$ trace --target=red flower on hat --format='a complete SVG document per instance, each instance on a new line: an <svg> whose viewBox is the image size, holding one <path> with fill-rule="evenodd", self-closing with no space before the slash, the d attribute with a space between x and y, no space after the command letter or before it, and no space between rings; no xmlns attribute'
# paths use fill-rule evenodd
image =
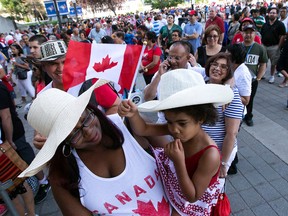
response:
<svg viewBox="0 0 288 216"><path fill-rule="evenodd" d="M112 61L110 64L111 57L110 59L109 55L108 55L104 58L102 58L102 64L101 62L97 63L95 63L93 67L96 72L103 72L108 69L115 67L118 63L117 61L116 63Z"/></svg>

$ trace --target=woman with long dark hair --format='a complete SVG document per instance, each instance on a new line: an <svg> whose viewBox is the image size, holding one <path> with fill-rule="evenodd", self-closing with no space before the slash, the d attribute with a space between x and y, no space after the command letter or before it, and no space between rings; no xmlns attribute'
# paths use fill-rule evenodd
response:
<svg viewBox="0 0 288 216"><path fill-rule="evenodd" d="M94 89L106 83L99 79L92 87L76 98L65 92L55 88L49 89L38 95L32 104L28 114L28 123L47 138L45 144L29 167L19 177L34 175L49 162L50 166L49 177L53 195L63 214L71 216L76 215L86 216L95 214L124 215L171 215L171 210L163 190L161 181L156 171L157 170L154 158L141 148L128 131L123 123L122 119L116 114L107 116L95 107L87 105Z"/></svg>

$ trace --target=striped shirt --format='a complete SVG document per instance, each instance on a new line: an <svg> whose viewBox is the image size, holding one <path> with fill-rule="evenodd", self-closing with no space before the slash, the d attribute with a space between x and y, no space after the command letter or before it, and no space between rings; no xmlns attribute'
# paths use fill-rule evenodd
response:
<svg viewBox="0 0 288 216"><path fill-rule="evenodd" d="M161 21L157 20L153 22L153 31L155 32L156 36L159 36L160 30L163 25L162 26Z"/></svg>
<svg viewBox="0 0 288 216"><path fill-rule="evenodd" d="M244 105L242 104L240 96L237 88L232 89L234 93L234 97L232 101L229 105L224 111L223 113L222 109L222 105L217 108L218 112L218 120L215 125L212 126L208 125L202 125L202 127L207 134L215 141L217 145L221 152L223 143L226 134L225 125L225 117L230 118L238 119L242 119L243 112L244 108ZM237 139L235 139L234 147L235 146L237 145Z"/></svg>

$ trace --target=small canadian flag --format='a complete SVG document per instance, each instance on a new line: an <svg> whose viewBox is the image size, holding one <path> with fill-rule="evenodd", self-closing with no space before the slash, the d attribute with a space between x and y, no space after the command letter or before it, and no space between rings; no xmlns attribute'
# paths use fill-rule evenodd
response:
<svg viewBox="0 0 288 216"><path fill-rule="evenodd" d="M120 93L122 93L124 89L130 90L131 89L139 61L141 61L141 54L142 46L136 45L105 44L83 43L70 40L66 57L63 73L63 81L64 89L67 90L84 82L92 78L100 78L112 81L119 84L121 88Z"/></svg>

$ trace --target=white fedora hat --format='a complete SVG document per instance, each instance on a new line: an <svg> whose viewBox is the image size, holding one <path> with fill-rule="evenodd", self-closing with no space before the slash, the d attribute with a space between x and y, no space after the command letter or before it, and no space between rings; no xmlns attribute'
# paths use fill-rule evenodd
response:
<svg viewBox="0 0 288 216"><path fill-rule="evenodd" d="M30 107L27 119L30 125L42 135L48 137L44 145L27 169L25 169L18 177L32 176L39 172L54 155L58 146L66 139L78 122L90 99L93 90L107 83L107 80L100 79L86 91L78 97L75 97L61 90L55 88L49 89L38 95Z"/></svg>
<svg viewBox="0 0 288 216"><path fill-rule="evenodd" d="M64 41L60 40L51 40L41 44L40 49L42 57L40 60L41 61L53 61L66 55L67 51L67 47Z"/></svg>
<svg viewBox="0 0 288 216"><path fill-rule="evenodd" d="M203 77L199 73L192 70L186 69L177 69L168 72L162 75L159 83L158 100L154 100L143 103L138 106L138 110L141 112L152 112L193 105L206 104L211 103L217 106L225 104L231 102L234 96L232 89L228 86L221 85L217 84L205 84Z"/></svg>

